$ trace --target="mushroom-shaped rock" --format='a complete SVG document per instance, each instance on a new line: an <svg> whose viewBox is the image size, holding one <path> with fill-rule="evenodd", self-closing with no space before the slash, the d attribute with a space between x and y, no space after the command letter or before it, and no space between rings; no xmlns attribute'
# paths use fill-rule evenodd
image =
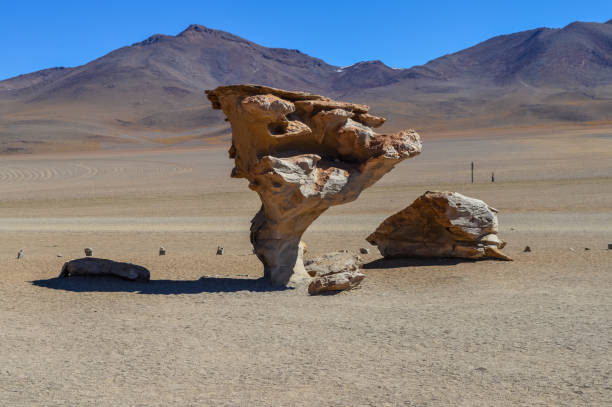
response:
<svg viewBox="0 0 612 407"><path fill-rule="evenodd" d="M88 257L67 261L63 266L59 278L74 276L108 275L112 275L129 280L148 281L150 278L150 272L144 267L130 263L118 262L112 260Z"/></svg>
<svg viewBox="0 0 612 407"><path fill-rule="evenodd" d="M285 285L293 278L306 276L300 255L299 241L306 228L328 208L355 200L363 190L373 184L398 163L421 152L420 136L410 129L394 134L376 134L371 127L383 124L384 119L368 115L369 106L336 101L322 96L301 92L293 92L263 86L247 85L233 85L206 91L214 109L222 109L232 125L232 145L228 154L236 161L231 177L248 178L250 188L259 194L263 205L252 221L251 238L255 253L264 265L264 276L274 285Z"/></svg>
<svg viewBox="0 0 612 407"><path fill-rule="evenodd" d="M455 192L428 192L417 199L408 207L386 219L367 239L371 244L376 245L383 256L387 258L406 257L456 257L472 259L493 258L504 260L513 260L500 251L506 244L497 235L498 227L497 210L489 206L483 201L465 196Z"/></svg>

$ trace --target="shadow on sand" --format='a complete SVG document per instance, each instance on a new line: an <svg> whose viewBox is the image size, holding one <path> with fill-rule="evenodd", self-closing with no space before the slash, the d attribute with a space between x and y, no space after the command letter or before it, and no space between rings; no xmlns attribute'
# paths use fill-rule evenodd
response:
<svg viewBox="0 0 612 407"><path fill-rule="evenodd" d="M127 292L143 294L157 294L161 295L182 294L217 293L229 293L242 291L261 292L284 291L292 287L277 287L270 285L264 278L254 279L203 277L197 280L153 280L146 282L129 281L110 276L72 276L67 278L54 278L31 281L33 285L52 289L79 292Z"/></svg>
<svg viewBox="0 0 612 407"><path fill-rule="evenodd" d="M451 266L463 263L474 263L476 260L457 258L391 258L389 259L381 258L362 265L362 269L385 269L394 268L415 267L438 266Z"/></svg>

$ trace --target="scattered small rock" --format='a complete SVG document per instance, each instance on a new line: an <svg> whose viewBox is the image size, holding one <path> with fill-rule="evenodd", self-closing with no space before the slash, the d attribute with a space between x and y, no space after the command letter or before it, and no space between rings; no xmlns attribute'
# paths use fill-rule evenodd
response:
<svg viewBox="0 0 612 407"><path fill-rule="evenodd" d="M159 256L164 256L166 253L166 249L164 247L160 247L159 250Z"/></svg>
<svg viewBox="0 0 612 407"><path fill-rule="evenodd" d="M225 248L221 247L218 246L216 254L219 255L223 255L224 253L224 249Z"/></svg>
<svg viewBox="0 0 612 407"><path fill-rule="evenodd" d="M86 256L89 257L93 256L93 249L91 248L85 248L84 251Z"/></svg>
<svg viewBox="0 0 612 407"><path fill-rule="evenodd" d="M608 250L612 250L612 243L608 243Z"/></svg>
<svg viewBox="0 0 612 407"><path fill-rule="evenodd" d="M370 249L368 248L360 248L360 253L363 254L368 254L370 253Z"/></svg>
<svg viewBox="0 0 612 407"><path fill-rule="evenodd" d="M59 258L63 257L62 254L58 254L55 256Z"/></svg>
<svg viewBox="0 0 612 407"><path fill-rule="evenodd" d="M531 246L526 246L523 251L524 252L530 252L532 251L530 247Z"/></svg>
<svg viewBox="0 0 612 407"><path fill-rule="evenodd" d="M575 252L575 249L573 248L569 248L570 251Z"/></svg>
<svg viewBox="0 0 612 407"><path fill-rule="evenodd" d="M476 371L485 372L487 371L487 369L483 367L479 367L475 369Z"/></svg>
<svg viewBox="0 0 612 407"><path fill-rule="evenodd" d="M19 260L23 258L24 254L24 250L23 249L19 250L19 251L17 255L17 259Z"/></svg>
<svg viewBox="0 0 612 407"><path fill-rule="evenodd" d="M585 247L584 250L587 251L592 250L588 247Z"/></svg>

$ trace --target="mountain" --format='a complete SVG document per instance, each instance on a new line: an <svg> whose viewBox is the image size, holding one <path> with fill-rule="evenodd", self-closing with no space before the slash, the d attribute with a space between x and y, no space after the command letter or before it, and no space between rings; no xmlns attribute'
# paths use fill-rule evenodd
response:
<svg viewBox="0 0 612 407"><path fill-rule="evenodd" d="M468 49L436 59L424 65L406 69L390 68L380 61L360 62L348 67L337 67L295 50L264 47L229 33L193 24L176 36L156 34L141 42L121 48L80 67L48 69L0 81L0 152L77 150L107 146L146 146L208 144L227 136L228 128L220 113L211 109L202 92L222 84L253 83L295 90L304 90L372 105L374 113L389 117L388 130L406 126L432 132L483 127L568 122L608 121L612 119L612 24L575 22L561 29L542 28L495 37Z"/></svg>

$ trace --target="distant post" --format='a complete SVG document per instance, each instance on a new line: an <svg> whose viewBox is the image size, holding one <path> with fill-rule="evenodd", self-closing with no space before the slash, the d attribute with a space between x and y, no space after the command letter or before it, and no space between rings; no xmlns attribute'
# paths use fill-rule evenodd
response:
<svg viewBox="0 0 612 407"><path fill-rule="evenodd" d="M471 162L471 183L474 183L474 162Z"/></svg>

